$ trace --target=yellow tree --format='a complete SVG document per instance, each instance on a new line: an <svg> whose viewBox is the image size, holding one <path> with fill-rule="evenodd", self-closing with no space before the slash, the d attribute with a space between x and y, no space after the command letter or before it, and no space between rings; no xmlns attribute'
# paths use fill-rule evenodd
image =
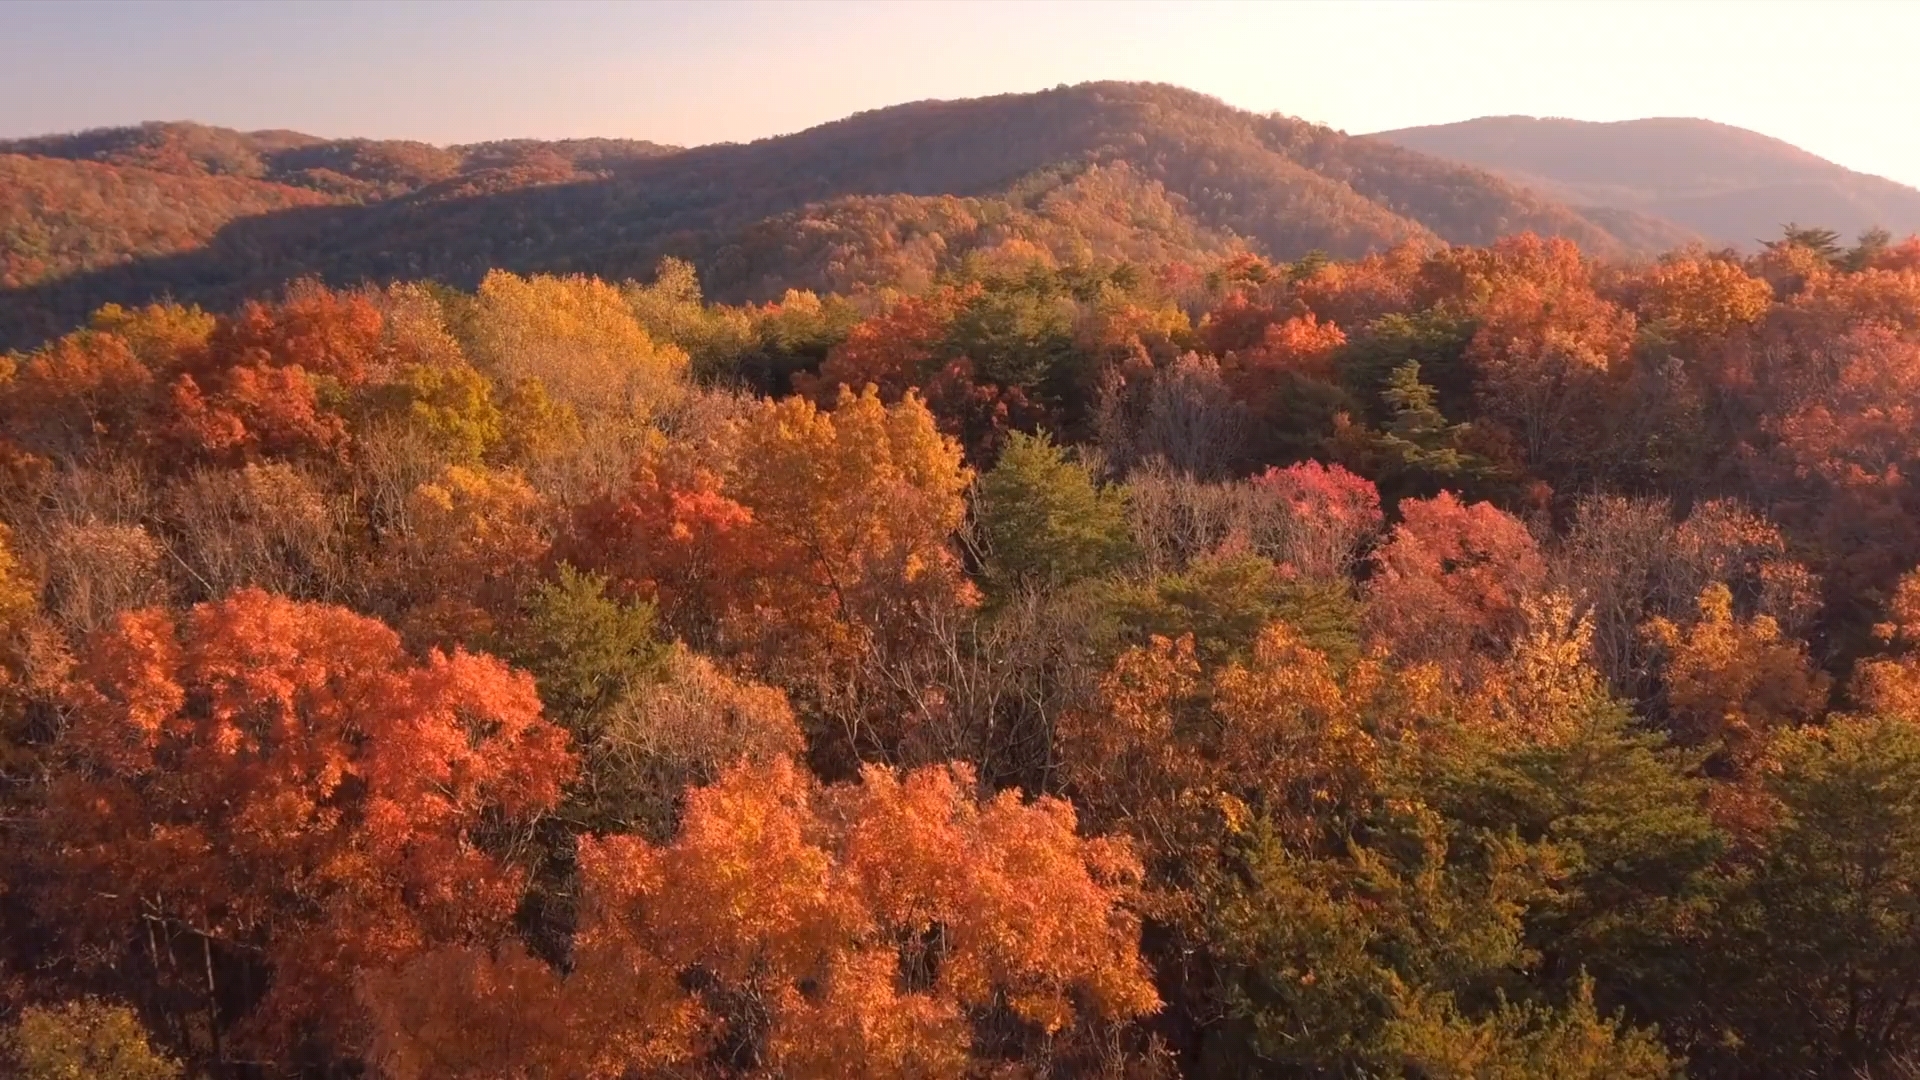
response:
<svg viewBox="0 0 1920 1080"><path fill-rule="evenodd" d="M148 1035L133 1010L98 1000L87 999L50 1006L30 1006L22 1011L10 1032L0 1033L0 1060L10 1059L19 1080L177 1080L183 1074L180 1065L152 1048Z"/></svg>
<svg viewBox="0 0 1920 1080"><path fill-rule="evenodd" d="M394 529L384 547L375 582L384 601L394 608L398 623L411 640L437 644L484 640L512 613L523 589L536 577L552 541L548 503L516 472L449 464L436 479L417 487L406 504L405 519Z"/></svg>
<svg viewBox="0 0 1920 1080"><path fill-rule="evenodd" d="M1070 712L1060 722L1060 759L1065 780L1097 826L1123 830L1138 839L1158 870L1177 882L1195 860L1205 861L1219 840L1258 814L1292 842L1312 846L1324 827L1364 806L1375 784L1381 737L1394 735L1445 706L1444 690L1431 667L1393 673L1376 659L1363 660L1342 671L1283 622L1263 629L1249 658L1205 677L1190 635L1173 641L1160 636L1122 654L1098 684L1096 707ZM1186 903L1182 897L1161 895L1160 902Z"/></svg>
<svg viewBox="0 0 1920 1080"><path fill-rule="evenodd" d="M619 290L592 277L537 275L526 279L498 269L482 280L472 318L471 333L475 362L508 386L537 379L554 399L583 415L606 415L644 419L679 398L689 362L686 354L675 346L655 344L636 319Z"/></svg>
<svg viewBox="0 0 1920 1080"><path fill-rule="evenodd" d="M1762 319L1773 301L1772 290L1766 281L1751 276L1736 263L1721 259L1688 256L1664 260L1649 270L1641 284L1642 290L1638 311L1645 320L1693 347L1701 347Z"/></svg>

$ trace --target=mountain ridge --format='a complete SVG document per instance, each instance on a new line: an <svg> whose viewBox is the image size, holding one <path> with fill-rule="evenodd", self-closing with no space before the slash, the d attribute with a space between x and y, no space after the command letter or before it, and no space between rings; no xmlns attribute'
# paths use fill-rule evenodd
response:
<svg viewBox="0 0 1920 1080"><path fill-rule="evenodd" d="M663 255L692 259L721 298L775 300L786 287L852 289L941 274L972 252L1019 240L1046 249L1055 260L1205 258L1240 245L1283 260L1318 251L1346 258L1408 242L1480 244L1522 230L1569 237L1596 255L1652 254L1688 235L1645 215L1581 213L1483 170L1276 114L1258 115L1176 86L1106 82L1021 94L895 105L753 143L677 148L627 140L513 141L456 147L392 141L320 140L294 132L243 133L191 124L161 124L0 143L15 172L38 172L41 194L21 184L0 198L0 261L10 288L0 294L0 342L17 344L70 325L94 305L167 295L220 305L312 275L339 283L429 277L469 287L489 268L644 277ZM88 163L115 169L168 196L115 204L107 194L68 206L50 197ZM1028 188L1069 190L1046 211L1020 201ZM977 199L963 215L916 200ZM199 196L210 204L179 222L168 214ZM108 237L90 247L61 246L60 236ZM1133 201L1154 207L1151 228L1134 220ZM813 242L837 228L842 238L827 251Z"/></svg>
<svg viewBox="0 0 1920 1080"><path fill-rule="evenodd" d="M1485 169L1570 204L1649 214L1700 232L1716 243L1751 249L1789 222L1821 225L1851 236L1876 225L1900 235L1920 230L1920 191L1885 178L1846 168L1776 137L1716 121L1687 117L1659 117L1607 122L1511 115L1371 133L1368 137Z"/></svg>

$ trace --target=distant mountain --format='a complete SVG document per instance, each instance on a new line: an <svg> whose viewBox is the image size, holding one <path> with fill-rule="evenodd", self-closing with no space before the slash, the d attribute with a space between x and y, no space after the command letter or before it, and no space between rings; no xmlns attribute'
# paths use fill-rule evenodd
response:
<svg viewBox="0 0 1920 1080"><path fill-rule="evenodd" d="M972 252L1020 240L1064 259L1199 260L1242 247L1287 260L1317 249L1344 258L1411 240L1481 243L1524 229L1571 238L1598 255L1668 247L1686 234L1660 221L1625 211L1581 212L1484 171L1279 115L1254 115L1193 92L1158 84L1096 83L1038 93L904 105L863 113L786 137L684 150L622 141L520 142L441 148L415 143L322 140L290 132L242 133L188 124L165 124L0 143L0 168L29 179L0 186L0 339L17 343L68 326L94 304L168 295L220 305L312 273L340 282L429 277L469 286L489 267L643 276L666 254L693 258L717 297L767 299L790 287L845 289L930 278Z"/></svg>
<svg viewBox="0 0 1920 1080"><path fill-rule="evenodd" d="M399 197L450 198L595 177L612 164L674 152L677 148L627 140L515 141L442 148L415 142L325 139L286 131L242 132L188 123L151 123L140 126L0 142L0 287L20 287L138 259L197 249L207 244L228 223L295 207L369 203Z"/></svg>
<svg viewBox="0 0 1920 1080"><path fill-rule="evenodd" d="M1848 238L1877 225L1900 237L1920 230L1920 190L1845 168L1782 141L1744 129L1697 119L1664 118L1605 123L1514 116L1482 118L1453 124L1385 131L1371 137L1406 148L1482 168L1568 204L1656 216L1700 233L1714 243L1748 248L1778 236L1784 223L1833 228Z"/></svg>

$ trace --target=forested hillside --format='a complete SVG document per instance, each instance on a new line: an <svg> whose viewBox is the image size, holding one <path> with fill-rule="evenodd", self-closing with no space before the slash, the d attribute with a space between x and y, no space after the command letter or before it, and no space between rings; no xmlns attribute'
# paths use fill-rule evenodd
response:
<svg viewBox="0 0 1920 1080"><path fill-rule="evenodd" d="M1782 141L1739 128L1698 119L1662 118L1602 123L1553 118L1485 117L1460 123L1382 132L1372 137L1400 146L1493 171L1513 182L1572 205L1656 216L1695 231L1713 243L1752 250L1789 222L1813 223L1852 236L1876 227L1901 236L1920 229L1920 190L1845 168Z"/></svg>
<svg viewBox="0 0 1920 1080"><path fill-rule="evenodd" d="M1452 246L1435 238L1492 221L1387 191L1428 164L1158 89L1100 87L874 113L788 140L615 162L606 179L431 201L459 172L360 205L305 207L374 276L458 269L473 281L278 282L231 306L109 305L0 365L0 1068L34 1080L951 1078L1562 1080L1913 1077L1920 1058L1920 432L1920 238L1848 248L1805 228L1748 257L1692 249L1629 263L1532 233ZM587 237L616 266L653 250L652 228L685 229L744 303L715 302L693 263L662 258L632 280L523 271ZM305 263L266 244L212 296ZM1061 131L1131 149L1049 167ZM1462 171L1453 208L1518 197ZM1289 243L1367 255L1270 258ZM784 266L845 292L787 288Z"/></svg>
<svg viewBox="0 0 1920 1080"><path fill-rule="evenodd" d="M106 267L203 248L229 223L299 206L369 202L410 195L427 202L600 176L612 164L671 152L674 148L626 140L517 141L442 148L419 143L321 139L292 132L240 132L184 123L154 123L145 126L0 142L0 287L15 289Z"/></svg>
<svg viewBox="0 0 1920 1080"><path fill-rule="evenodd" d="M1648 254L1685 242L1685 231L1633 213L1584 214L1471 168L1280 116L1256 116L1187 90L1148 84L1098 83L1040 93L893 106L781 138L673 152L650 144L595 140L444 148L166 125L0 144L34 183L0 188L0 259L9 287L0 297L0 343L33 344L104 302L139 303L166 295L221 307L307 274L341 285L428 278L471 289L490 268L637 277L668 255L700 266L715 297L774 300L787 287L841 290L931 279L974 251L1017 238L1061 257L1183 258L1193 263L1234 244L1271 258L1294 259L1313 251L1352 258L1415 239L1480 244L1519 230L1568 237L1599 255ZM105 176L124 176L125 203L97 194ZM164 200L144 196L156 172L173 178ZM46 237L83 234L84 243L50 243Z"/></svg>

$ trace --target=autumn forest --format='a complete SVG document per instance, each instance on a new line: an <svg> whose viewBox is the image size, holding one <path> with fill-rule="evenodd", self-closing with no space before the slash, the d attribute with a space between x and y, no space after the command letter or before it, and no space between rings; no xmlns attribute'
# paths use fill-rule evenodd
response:
<svg viewBox="0 0 1920 1080"><path fill-rule="evenodd" d="M349 154L161 129L0 153L0 165L70 199L14 200L0 380L0 1073L38 1080L453 1080L1406 1078L1410 1080L1920 1078L1920 488L1920 240L1794 225L1748 250L1715 249L1653 224L1584 218L1478 173L1192 104L1166 88L1110 88L1146 113L1099 112L1081 87L1048 99L1093 134L1048 172L1039 148L968 190L930 145L923 175L698 197L748 153L683 165L680 227L621 237L579 231L624 181L582 175L614 159L662 171L682 153L650 145L468 148L381 188ZM49 222L134 221L157 206L185 208L167 250L75 248ZM222 246L226 220L308 207L342 230L340 245ZM506 234L459 231L500 190L538 199ZM1136 115L1213 166L1111 140ZM406 264L372 236L471 238Z"/></svg>

